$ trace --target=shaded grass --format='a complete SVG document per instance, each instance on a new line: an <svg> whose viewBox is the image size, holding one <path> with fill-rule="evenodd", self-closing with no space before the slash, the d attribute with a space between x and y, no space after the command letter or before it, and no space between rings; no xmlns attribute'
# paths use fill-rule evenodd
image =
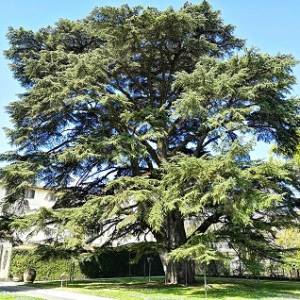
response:
<svg viewBox="0 0 300 300"><path fill-rule="evenodd" d="M65 289L85 294L95 295L124 300L188 300L205 299L205 294L203 285L200 280L199 283L191 286L167 286L163 284L163 278L155 278L152 282L148 283L144 278L113 278L111 279L102 279L91 281L79 281L71 283ZM255 280L224 278L209 278L208 283L208 299L220 299L227 300L231 299L240 300L262 299L266 300L293 299L300 299L300 282L279 281ZM37 283L36 286L47 288L48 287L59 287L60 282Z"/></svg>

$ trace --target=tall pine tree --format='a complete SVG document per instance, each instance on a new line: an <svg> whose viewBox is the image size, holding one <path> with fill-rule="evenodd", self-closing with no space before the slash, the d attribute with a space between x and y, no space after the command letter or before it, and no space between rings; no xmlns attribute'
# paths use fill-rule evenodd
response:
<svg viewBox="0 0 300 300"><path fill-rule="evenodd" d="M226 242L229 247L260 257L272 256L278 250L272 240L275 227L280 228L297 219L296 208L299 202L294 193L297 188L297 174L288 162L273 158L266 162L250 160L251 143L260 140L276 144L279 153L290 157L298 143L299 100L287 96L295 80L291 70L296 61L288 55L269 56L250 49L237 55L244 42L233 35L233 26L224 24L219 14L205 1L198 5L187 4L178 10L120 6L96 8L87 18L77 21L61 20L51 27L43 28L35 32L21 28L8 30L10 48L5 52L11 63L11 69L26 91L7 108L13 125L6 133L15 149L2 155L2 159L9 162L1 171L2 182L7 188L6 206L10 206L21 201L25 189L36 184L50 187L57 192L56 202L52 210L44 209L24 217L6 216L7 220L13 220L15 230L34 228L38 230L54 224L72 233L71 247L83 247L110 230L111 240L130 235L153 234L170 283L190 282L194 280L194 261L205 261L217 257L219 244Z"/></svg>

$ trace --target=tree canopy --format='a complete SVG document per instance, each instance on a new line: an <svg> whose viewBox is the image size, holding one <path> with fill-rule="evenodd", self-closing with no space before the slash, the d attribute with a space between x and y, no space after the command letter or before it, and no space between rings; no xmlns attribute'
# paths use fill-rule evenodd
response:
<svg viewBox="0 0 300 300"><path fill-rule="evenodd" d="M33 214L19 217L11 216L15 230L32 228L39 230L54 224L73 233L67 241L71 247L83 247L109 230L112 241L128 235L141 236L152 234L167 270L168 280L174 283L183 281L183 265L179 260L189 258L200 259L218 254L218 245L223 242L237 251L247 250L252 256L267 257L277 255L278 246L274 241L274 229L299 221L296 208L300 205L295 191L299 189L296 167L287 159L273 157L266 161L253 160L250 154L257 140L276 144L276 152L286 158L291 157L298 145L299 99L288 96L296 79L291 71L296 61L289 55L280 54L273 56L251 49L242 49L244 41L234 36L233 26L225 24L218 13L205 1L197 5L185 4L180 10L133 7L99 7L84 19L76 21L60 20L54 25L35 31L11 28L8 33L10 47L6 52L14 75L26 91L7 107L13 126L6 131L14 150L2 155L2 159L9 162L1 171L1 178L8 191L6 199L8 207L20 201L25 189L34 185L42 185L55 190L57 198L53 209L43 209ZM188 281L193 281L193 265L189 264ZM173 257L176 263L169 262Z"/></svg>

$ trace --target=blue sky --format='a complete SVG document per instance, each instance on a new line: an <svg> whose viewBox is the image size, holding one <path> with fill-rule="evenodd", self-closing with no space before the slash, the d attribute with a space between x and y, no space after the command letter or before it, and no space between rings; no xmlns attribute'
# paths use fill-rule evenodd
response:
<svg viewBox="0 0 300 300"><path fill-rule="evenodd" d="M16 94L23 92L16 80L14 80L7 65L8 61L3 57L3 52L8 46L5 35L9 26L18 27L22 26L26 28L35 30L41 27L54 24L60 18L78 19L84 17L96 6L112 5L116 6L127 3L133 5L155 6L161 9L172 6L177 8L184 4L185 0L171 0L173 1L157 0L140 1L134 0L126 1L112 0L108 1L84 0L11 0L7 1L1 1L0 8L0 86L1 90L0 95L0 152L10 149L2 129L5 126L9 126L9 120L4 107L11 101L16 99ZM300 61L300 20L299 16L300 6L300 0L253 0L249 1L235 0L211 0L210 2L214 8L221 10L223 18L226 23L230 23L236 26L236 35L247 40L247 47L255 47L265 52L276 54L279 52L292 54ZM295 74L299 83L295 86L294 93L300 96L300 66L295 67ZM255 157L265 157L266 147L260 145L255 151ZM190 1L196 3L199 1Z"/></svg>

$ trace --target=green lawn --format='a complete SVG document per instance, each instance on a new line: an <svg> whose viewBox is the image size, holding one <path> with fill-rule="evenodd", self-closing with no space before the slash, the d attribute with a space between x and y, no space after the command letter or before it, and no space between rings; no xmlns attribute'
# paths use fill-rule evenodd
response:
<svg viewBox="0 0 300 300"><path fill-rule="evenodd" d="M41 299L25 296L19 295L18 296L2 294L1 293L0 291L0 300L43 300Z"/></svg>
<svg viewBox="0 0 300 300"><path fill-rule="evenodd" d="M199 283L192 286L165 286L161 278L157 278L149 284L142 278L117 278L113 279L105 279L94 281L80 281L69 284L68 288L63 288L81 293L101 296L105 296L116 299L125 300L188 300L205 299L203 285ZM223 279L209 278L208 299L240 300L245 299L249 300L253 299L276 300L300 299L300 282L255 280L235 279ZM41 287L47 287L51 286L55 287L59 286L59 282L49 282L51 283L34 284Z"/></svg>
<svg viewBox="0 0 300 300"><path fill-rule="evenodd" d="M5 295L0 294L0 300L15 300L15 297L11 296Z"/></svg>

